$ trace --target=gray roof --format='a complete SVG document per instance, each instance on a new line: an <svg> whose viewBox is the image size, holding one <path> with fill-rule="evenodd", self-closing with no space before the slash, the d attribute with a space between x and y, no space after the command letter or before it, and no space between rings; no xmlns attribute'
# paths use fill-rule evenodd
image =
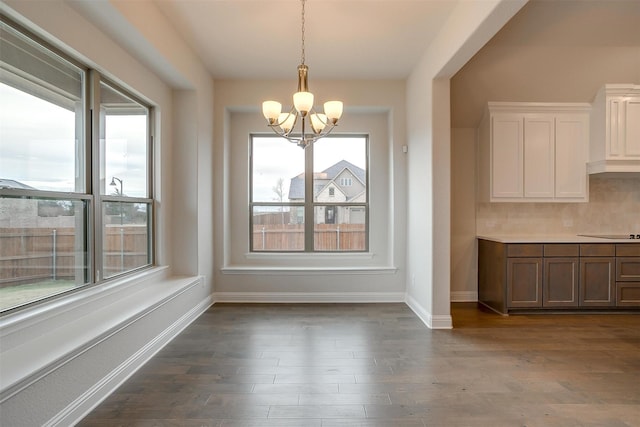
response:
<svg viewBox="0 0 640 427"><path fill-rule="evenodd" d="M366 183L366 174L365 170L345 160L342 160L324 170L321 173L327 176L321 180L324 182L318 183L313 191L317 194L325 186L326 182L332 180L345 169L349 169L361 182ZM304 174L301 174L291 178L288 196L289 200L300 200L304 198Z"/></svg>
<svg viewBox="0 0 640 427"><path fill-rule="evenodd" d="M362 183L365 183L365 170L362 169L345 160L342 160L337 163L323 171L323 173L326 173L329 180L333 179L341 172L345 169L349 169Z"/></svg>
<svg viewBox="0 0 640 427"><path fill-rule="evenodd" d="M0 178L0 189L22 189L35 190L35 188L17 181L10 179L6 179Z"/></svg>
<svg viewBox="0 0 640 427"><path fill-rule="evenodd" d="M289 200L296 199L304 199L304 174L302 174L291 178L290 182L288 198Z"/></svg>

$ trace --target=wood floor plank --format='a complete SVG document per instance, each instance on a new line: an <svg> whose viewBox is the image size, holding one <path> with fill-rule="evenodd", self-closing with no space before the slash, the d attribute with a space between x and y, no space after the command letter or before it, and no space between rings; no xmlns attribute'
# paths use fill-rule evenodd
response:
<svg viewBox="0 0 640 427"><path fill-rule="evenodd" d="M565 314L498 316L473 303L452 304L453 330L429 330L405 304L216 304L186 329L81 422L80 426L335 427L517 426L572 427L576 426L640 427L640 314Z"/></svg>

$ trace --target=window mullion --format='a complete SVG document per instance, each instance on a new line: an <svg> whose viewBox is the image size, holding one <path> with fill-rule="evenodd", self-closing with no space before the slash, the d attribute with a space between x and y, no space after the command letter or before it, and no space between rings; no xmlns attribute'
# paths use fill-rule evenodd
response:
<svg viewBox="0 0 640 427"><path fill-rule="evenodd" d="M313 168L313 144L311 144L305 148L305 202L304 217L305 231L304 235L305 245L305 252L312 252L314 249L314 183Z"/></svg>
<svg viewBox="0 0 640 427"><path fill-rule="evenodd" d="M102 249L103 245L102 226L102 205L100 183L100 164L101 160L100 139L100 75L92 69L89 73L89 107L90 111L89 120L89 125L90 131L87 145L90 156L89 168L90 172L90 184L89 191L94 195L93 200L92 212L93 217L89 227L92 227L90 247L91 254L90 261L93 268L92 272L94 282L98 282L102 280L103 274L103 264Z"/></svg>

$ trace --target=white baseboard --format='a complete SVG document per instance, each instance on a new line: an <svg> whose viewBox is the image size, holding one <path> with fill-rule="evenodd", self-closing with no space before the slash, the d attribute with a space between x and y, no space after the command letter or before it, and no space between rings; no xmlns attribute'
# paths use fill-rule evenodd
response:
<svg viewBox="0 0 640 427"><path fill-rule="evenodd" d="M112 393L166 345L213 304L213 299L209 297L201 302L174 322L160 334L104 377L71 403L47 423L46 426L65 426L74 425L78 422Z"/></svg>
<svg viewBox="0 0 640 427"><path fill-rule="evenodd" d="M214 294L214 301L221 303L381 303L404 302L405 298L404 292L360 292L338 293L320 293L286 292L219 292Z"/></svg>
<svg viewBox="0 0 640 427"><path fill-rule="evenodd" d="M478 291L451 291L450 296L451 302L478 302Z"/></svg>
<svg viewBox="0 0 640 427"><path fill-rule="evenodd" d="M452 319L450 315L432 315L413 298L409 294L406 297L406 303L411 309L421 320L428 328L433 329L452 329Z"/></svg>

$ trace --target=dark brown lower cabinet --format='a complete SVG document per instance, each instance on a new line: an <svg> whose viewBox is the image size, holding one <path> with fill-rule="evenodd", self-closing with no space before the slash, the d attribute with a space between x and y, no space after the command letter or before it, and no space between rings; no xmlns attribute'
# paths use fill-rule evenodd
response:
<svg viewBox="0 0 640 427"><path fill-rule="evenodd" d="M607 257L595 257L591 258L580 258L580 305L586 307L606 307L615 306L615 259Z"/></svg>
<svg viewBox="0 0 640 427"><path fill-rule="evenodd" d="M513 308L537 308L542 307L542 273L543 269L542 258L507 258L507 295L508 307Z"/></svg>
<svg viewBox="0 0 640 427"><path fill-rule="evenodd" d="M640 281L638 282L616 282L616 305L620 307L640 307Z"/></svg>
<svg viewBox="0 0 640 427"><path fill-rule="evenodd" d="M501 313L530 309L547 309L640 308L640 244L610 243L503 243L480 239L478 249L478 296L481 303Z"/></svg>
<svg viewBox="0 0 640 427"><path fill-rule="evenodd" d="M640 246L628 245L618 245L616 255L621 255L616 257L616 305L622 307L640 307Z"/></svg>
<svg viewBox="0 0 640 427"><path fill-rule="evenodd" d="M615 280L615 244L580 244L580 305L586 307L608 307L615 306L616 297Z"/></svg>
<svg viewBox="0 0 640 427"><path fill-rule="evenodd" d="M577 307L579 304L579 283L578 279L579 275L579 257L572 257L570 258L544 258L543 303L543 307Z"/></svg>

